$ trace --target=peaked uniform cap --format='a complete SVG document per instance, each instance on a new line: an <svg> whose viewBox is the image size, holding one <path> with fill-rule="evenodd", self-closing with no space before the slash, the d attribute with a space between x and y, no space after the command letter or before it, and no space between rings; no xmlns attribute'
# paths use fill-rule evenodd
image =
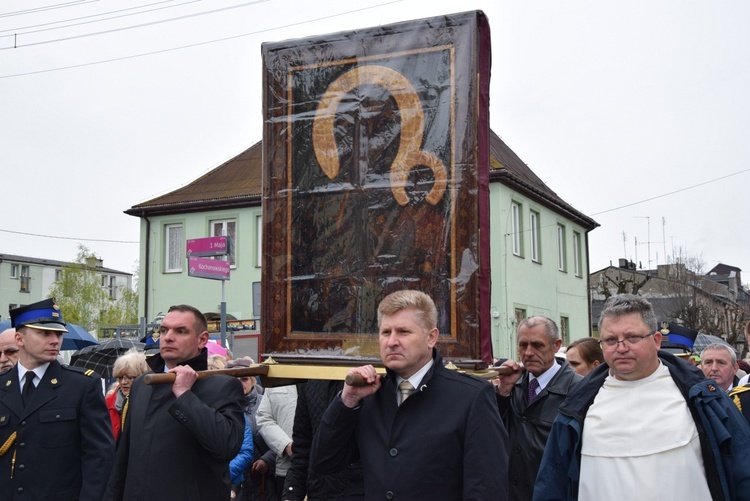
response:
<svg viewBox="0 0 750 501"><path fill-rule="evenodd" d="M49 298L42 301L10 310L11 326L17 329L26 326L44 330L64 332L68 332L61 312L59 308L55 303L54 298Z"/></svg>
<svg viewBox="0 0 750 501"><path fill-rule="evenodd" d="M678 356L686 357L691 355L694 344L699 331L674 323L669 323L668 325L662 324L663 327L661 333L665 336L661 344L661 349Z"/></svg>
<svg viewBox="0 0 750 501"><path fill-rule="evenodd" d="M668 323L668 333L669 341L676 344L680 344L686 346L692 350L699 331L674 323Z"/></svg>

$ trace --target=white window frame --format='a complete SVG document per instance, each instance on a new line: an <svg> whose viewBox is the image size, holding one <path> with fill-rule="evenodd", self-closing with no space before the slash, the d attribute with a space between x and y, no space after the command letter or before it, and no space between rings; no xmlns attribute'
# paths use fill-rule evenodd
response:
<svg viewBox="0 0 750 501"><path fill-rule="evenodd" d="M523 257L522 250L522 235L521 212L522 208L520 203L516 202L512 202L511 207L511 224L512 246L512 251L515 256Z"/></svg>
<svg viewBox="0 0 750 501"><path fill-rule="evenodd" d="M573 254L574 273L576 277L581 277L582 267L581 240L581 233L574 230L573 235Z"/></svg>
<svg viewBox="0 0 750 501"><path fill-rule="evenodd" d="M102 277L102 287L105 291L110 299L115 300L117 299L117 289L116 276L103 274Z"/></svg>
<svg viewBox="0 0 750 501"><path fill-rule="evenodd" d="M20 281L20 287L19 291L25 293L31 293L30 280L31 280L30 273L30 265L21 265L20 270L21 268Z"/></svg>
<svg viewBox="0 0 750 501"><path fill-rule="evenodd" d="M184 241L184 227L182 223L175 223L164 225L165 231L164 235L165 249L165 273L181 273L183 269L184 251L185 244ZM171 231L179 229L179 234L173 234ZM174 242L175 239L179 241Z"/></svg>
<svg viewBox="0 0 750 501"><path fill-rule="evenodd" d="M531 244L531 257L532 261L539 263L541 262L540 253L540 227L539 223L540 215L538 212L532 210L530 213L530 222Z"/></svg>
<svg viewBox="0 0 750 501"><path fill-rule="evenodd" d="M13 279L18 279L19 277L19 265L14 263L10 263L10 278Z"/></svg>
<svg viewBox="0 0 750 501"><path fill-rule="evenodd" d="M556 231L557 233L557 245L558 263L558 267L559 271L566 272L566 251L565 226L559 223L558 222Z"/></svg>
<svg viewBox="0 0 750 501"><path fill-rule="evenodd" d="M224 257L230 264L230 268L236 268L237 252L237 220L234 218L227 218L229 219L213 220L210 221L210 234L213 236L227 236L229 241L229 253Z"/></svg>

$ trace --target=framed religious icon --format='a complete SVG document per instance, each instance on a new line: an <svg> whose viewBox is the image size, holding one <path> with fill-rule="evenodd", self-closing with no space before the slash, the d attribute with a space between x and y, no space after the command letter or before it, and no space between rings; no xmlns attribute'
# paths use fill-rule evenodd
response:
<svg viewBox="0 0 750 501"><path fill-rule="evenodd" d="M483 13L476 11L297 40L262 45L264 69L262 335L265 353L362 359L378 358L377 306L384 296L399 289L418 289L432 296L438 310L439 348L445 358L490 360L491 354L489 335L489 249L488 226L489 139L488 106L490 59L489 27Z"/></svg>

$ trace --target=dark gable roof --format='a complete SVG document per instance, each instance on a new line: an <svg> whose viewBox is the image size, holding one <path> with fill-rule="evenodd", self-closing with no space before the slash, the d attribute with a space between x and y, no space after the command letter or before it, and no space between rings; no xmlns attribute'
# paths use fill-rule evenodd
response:
<svg viewBox="0 0 750 501"><path fill-rule="evenodd" d="M187 185L164 195L136 205L124 212L127 214L140 217L154 215L187 213L191 212L241 207L259 206L261 201L262 181L262 142L258 142L246 150Z"/></svg>
<svg viewBox="0 0 750 501"><path fill-rule="evenodd" d="M536 201L554 211L566 217L590 231L599 226L597 222L574 208L563 200L540 179L494 132L490 130L490 182L498 181Z"/></svg>
<svg viewBox="0 0 750 501"><path fill-rule="evenodd" d="M741 269L735 266L723 264L724 263L719 263L713 268L709 272L709 274L714 273L718 275L729 275L733 270L735 273L743 271Z"/></svg>
<svg viewBox="0 0 750 501"><path fill-rule="evenodd" d="M124 213L138 217L145 216L183 213L241 207L259 206L261 202L262 184L262 142L258 142L250 148L187 185L174 191L134 206ZM593 220L566 203L537 176L529 168L492 130L490 136L490 181L500 182L570 219L590 231L599 225Z"/></svg>

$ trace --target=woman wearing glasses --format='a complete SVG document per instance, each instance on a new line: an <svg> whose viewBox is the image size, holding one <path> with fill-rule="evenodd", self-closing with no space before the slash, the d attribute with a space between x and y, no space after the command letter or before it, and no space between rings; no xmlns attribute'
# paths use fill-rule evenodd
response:
<svg viewBox="0 0 750 501"><path fill-rule="evenodd" d="M117 445L121 429L122 413L133 381L139 376L149 371L144 354L134 349L132 349L116 359L113 369L113 374L117 381L113 389L108 394L105 399L109 412L114 439Z"/></svg>

